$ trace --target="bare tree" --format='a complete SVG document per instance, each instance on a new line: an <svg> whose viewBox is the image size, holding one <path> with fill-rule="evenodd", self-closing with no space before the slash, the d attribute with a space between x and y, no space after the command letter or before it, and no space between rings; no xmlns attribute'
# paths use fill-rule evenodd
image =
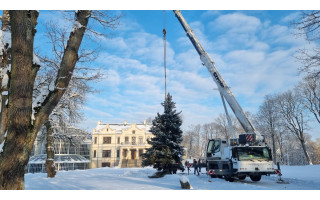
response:
<svg viewBox="0 0 320 200"><path fill-rule="evenodd" d="M35 11L10 11L11 36L12 40L11 49L11 71L8 92L8 110L7 135L4 141L2 152L0 154L0 189L24 189L24 169L28 162L30 153L31 153L34 141L41 127L48 119L50 115L67 89L75 68L76 64L79 60L78 52L83 38L88 26L89 18L93 19L98 23L105 27L109 27L115 24L113 20L118 18L109 18L102 12L97 12L82 10L74 12L74 25L68 37L66 45L61 56L61 61L58 66L57 74L51 81L45 93L42 92L38 100L33 102L33 95L35 80L40 66L34 54L33 44L36 31L35 27L37 23L39 12ZM104 19L98 19L97 15L107 17Z"/></svg>
<svg viewBox="0 0 320 200"><path fill-rule="evenodd" d="M187 149L188 157L191 158L198 157L201 155L200 150L200 130L201 126L200 125L196 125L196 126L193 125L188 128L190 129L184 132L182 146L186 147L188 150Z"/></svg>
<svg viewBox="0 0 320 200"><path fill-rule="evenodd" d="M303 81L300 82L296 88L297 92L297 94L301 97L303 101L303 105L310 111L319 124L320 124L320 82L319 78L307 76L308 77L304 77Z"/></svg>
<svg viewBox="0 0 320 200"><path fill-rule="evenodd" d="M216 138L217 136L216 137L216 132L214 128L214 124L212 123L207 123L209 124L204 124L202 128L203 128L203 132L205 136L205 138L210 139Z"/></svg>
<svg viewBox="0 0 320 200"><path fill-rule="evenodd" d="M310 141L310 145L312 149L311 152L311 157L313 161L314 164L320 164L320 138L318 138L314 141Z"/></svg>
<svg viewBox="0 0 320 200"><path fill-rule="evenodd" d="M312 162L309 155L307 151L305 133L307 122L306 116L305 109L300 98L292 91L290 90L286 92L278 95L277 95L276 99L277 105L277 109L281 115L282 118L284 122L284 125L288 131L296 136L300 143L305 157L307 161L312 166Z"/></svg>
<svg viewBox="0 0 320 200"><path fill-rule="evenodd" d="M218 134L222 136L227 142L228 144L231 137L230 128L225 114L221 114L221 112L218 117L214 119L214 125L216 129L218 132Z"/></svg>
<svg viewBox="0 0 320 200"><path fill-rule="evenodd" d="M302 36L303 37L307 40L311 42L312 41L319 41L320 37L320 11L314 11L310 10L312 11L301 11L301 13L300 17L297 21L293 22L293 24L298 31L298 36ZM303 65L300 69L301 72L305 72L314 77L318 77L320 73L320 58L319 54L320 52L320 48L318 45L311 50L304 48L303 48L298 51L298 55L296 57L302 64Z"/></svg>
<svg viewBox="0 0 320 200"><path fill-rule="evenodd" d="M259 110L257 114L257 120L255 120L258 125L260 130L263 130L264 133L271 138L272 146L272 151L274 163L278 163L277 162L276 143L277 135L280 125L279 124L279 114L277 110L276 101L275 97L270 95L266 95L263 103L259 108Z"/></svg>

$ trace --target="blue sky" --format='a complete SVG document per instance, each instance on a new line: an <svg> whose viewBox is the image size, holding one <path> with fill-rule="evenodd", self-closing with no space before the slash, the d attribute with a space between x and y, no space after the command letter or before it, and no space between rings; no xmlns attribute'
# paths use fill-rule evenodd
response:
<svg viewBox="0 0 320 200"><path fill-rule="evenodd" d="M192 124L201 124L211 122L220 113L224 113L219 93L215 90L216 86L206 69L201 63L195 50L172 11L154 10L156 11L121 11L124 15L119 28L112 32L112 38L101 41L105 50L101 52L95 65L101 67L106 74L106 78L96 85L100 93L89 97L88 102L84 108L87 119L83 126L94 128L98 120L109 123L130 122L140 122L149 117L154 117L157 112L163 112L160 104L164 99L164 87L163 48L162 31L165 17L165 24L167 31L167 91L171 93L177 105L177 110L182 112L184 122L183 127L187 128ZM289 23L298 16L299 11L195 11L189 10L182 13L205 49L215 62L218 69L244 110L255 113L262 102L265 95L285 91L294 87L300 79L297 69L299 65L293 57L298 48L311 46L303 40L295 37Z"/></svg>
<svg viewBox="0 0 320 200"><path fill-rule="evenodd" d="M216 86L206 69L201 63L199 57L178 21L171 10L123 10L113 12L125 14L120 21L121 25L115 30L110 32L109 37L98 41L103 48L98 59L91 66L95 68L100 67L105 75L104 79L93 85L99 92L98 94L90 95L84 109L86 120L80 125L90 131L96 126L98 120L107 123L122 123L125 119L130 123L138 123L163 111L161 104L164 99L163 43L162 32L164 21L167 32L167 91L171 93L176 104L178 111L182 111L183 119L183 128L187 129L190 125L202 124L212 122L215 117L224 112L219 92L215 90ZM260 8L259 10L182 10L183 15L206 51L210 54L222 76L245 111L256 113L266 95L285 91L294 87L300 79L297 70L300 64L292 57L300 47L310 48L314 45L294 36L290 22L298 17L300 11L292 10L278 10L266 11ZM37 34L41 35L43 22L52 17L57 17L48 11L40 11L38 30ZM314 122L310 131L314 136L319 126ZM43 46L43 40L34 45ZM59 22L65 23L60 18Z"/></svg>

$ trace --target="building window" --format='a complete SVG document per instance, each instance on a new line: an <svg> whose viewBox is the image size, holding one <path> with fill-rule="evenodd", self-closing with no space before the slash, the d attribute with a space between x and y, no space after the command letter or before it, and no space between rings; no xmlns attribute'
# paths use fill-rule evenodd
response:
<svg viewBox="0 0 320 200"><path fill-rule="evenodd" d="M143 153L143 149L139 149L139 157L141 158Z"/></svg>
<svg viewBox="0 0 320 200"><path fill-rule="evenodd" d="M110 167L110 162L103 162L102 165L102 167Z"/></svg>
<svg viewBox="0 0 320 200"><path fill-rule="evenodd" d="M127 149L123 149L123 157L126 158L127 156Z"/></svg>
<svg viewBox="0 0 320 200"><path fill-rule="evenodd" d="M94 150L93 157L96 158L96 150Z"/></svg>
<svg viewBox="0 0 320 200"><path fill-rule="evenodd" d="M132 130L132 134L135 134L135 130Z"/></svg>
<svg viewBox="0 0 320 200"><path fill-rule="evenodd" d="M94 144L97 144L97 137L94 137Z"/></svg>
<svg viewBox="0 0 320 200"><path fill-rule="evenodd" d="M129 137L125 137L125 144L129 144Z"/></svg>
<svg viewBox="0 0 320 200"><path fill-rule="evenodd" d="M117 150L117 158L121 157L120 156L120 150Z"/></svg>
<svg viewBox="0 0 320 200"><path fill-rule="evenodd" d="M110 158L111 156L111 150L103 150L102 153L102 157L105 157Z"/></svg>
<svg viewBox="0 0 320 200"><path fill-rule="evenodd" d="M103 137L103 144L111 144L111 137Z"/></svg>
<svg viewBox="0 0 320 200"><path fill-rule="evenodd" d="M136 145L136 137L132 137L132 145Z"/></svg>
<svg viewBox="0 0 320 200"><path fill-rule="evenodd" d="M117 140L117 144L120 144L120 137L118 137Z"/></svg>
<svg viewBox="0 0 320 200"><path fill-rule="evenodd" d="M140 136L139 135L138 144L143 144L143 138L144 137Z"/></svg>
<svg viewBox="0 0 320 200"><path fill-rule="evenodd" d="M136 149L131 149L131 159L136 159Z"/></svg>

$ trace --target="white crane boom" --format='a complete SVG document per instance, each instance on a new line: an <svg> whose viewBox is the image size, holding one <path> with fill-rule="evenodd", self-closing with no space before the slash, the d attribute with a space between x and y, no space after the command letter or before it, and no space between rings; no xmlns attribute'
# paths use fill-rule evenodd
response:
<svg viewBox="0 0 320 200"><path fill-rule="evenodd" d="M241 107L235 98L230 89L225 82L216 68L214 63L213 61L208 54L203 48L191 29L182 15L180 11L176 10L174 10L174 12L180 23L184 29L187 34L193 45L197 51L200 57L200 59L206 67L211 75L214 81L217 85L219 90L228 103L233 112L242 126L246 133L251 134L255 134L256 136L260 136L259 132L257 132L252 124L245 114Z"/></svg>

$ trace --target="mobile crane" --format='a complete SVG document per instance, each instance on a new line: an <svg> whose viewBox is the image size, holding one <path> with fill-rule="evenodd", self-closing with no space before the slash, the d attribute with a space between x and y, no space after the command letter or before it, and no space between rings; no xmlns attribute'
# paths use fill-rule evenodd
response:
<svg viewBox="0 0 320 200"><path fill-rule="evenodd" d="M209 72L217 86L220 93L226 100L245 132L244 134L240 134L238 138L232 138L229 142L221 139L211 139L208 141L206 157L207 170L214 170L215 174L210 175L213 177L220 177L231 182L236 178L242 180L244 180L248 175L252 181L260 181L262 175L266 175L275 174L271 153L271 149L266 144L265 137L258 132L247 117L231 91L216 68L215 64L208 54L203 48L184 18L180 12L182 11L174 10L175 14L190 40L200 57L200 59Z"/></svg>

